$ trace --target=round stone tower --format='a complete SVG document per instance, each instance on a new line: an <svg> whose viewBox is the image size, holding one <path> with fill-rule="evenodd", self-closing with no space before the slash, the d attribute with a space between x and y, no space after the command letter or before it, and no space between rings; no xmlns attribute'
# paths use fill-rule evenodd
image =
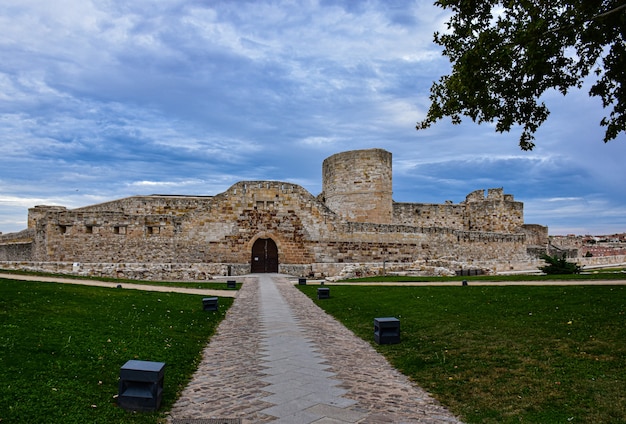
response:
<svg viewBox="0 0 626 424"><path fill-rule="evenodd" d="M391 223L393 218L392 191L392 153L382 149L369 149L365 150L357 150L338 153L324 160L322 177L323 189L322 196L326 205L332 210L349 221L383 224Z"/></svg>

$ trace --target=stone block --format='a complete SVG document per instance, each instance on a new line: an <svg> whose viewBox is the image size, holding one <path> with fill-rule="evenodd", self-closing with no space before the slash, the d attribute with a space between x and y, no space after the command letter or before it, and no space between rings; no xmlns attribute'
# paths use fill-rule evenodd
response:
<svg viewBox="0 0 626 424"><path fill-rule="evenodd" d="M400 322L397 318L393 317L384 317L380 318L374 318L374 334L376 343L381 344L395 344L400 342Z"/></svg>
<svg viewBox="0 0 626 424"><path fill-rule="evenodd" d="M321 287L317 289L317 295L318 299L326 299L330 298L330 288L325 287Z"/></svg>
<svg viewBox="0 0 626 424"><path fill-rule="evenodd" d="M121 367L120 372L118 399L118 405L124 409L136 411L142 411L146 412L159 410L162 398L165 363L133 360L129 360Z"/></svg>
<svg viewBox="0 0 626 424"><path fill-rule="evenodd" d="M203 306L203 310L208 311L217 311L219 306L218 301L218 297L208 297L202 299Z"/></svg>

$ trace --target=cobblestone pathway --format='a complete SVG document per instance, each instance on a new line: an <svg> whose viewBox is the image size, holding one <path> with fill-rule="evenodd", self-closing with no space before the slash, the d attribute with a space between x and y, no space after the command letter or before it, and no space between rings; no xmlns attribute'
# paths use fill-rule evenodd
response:
<svg viewBox="0 0 626 424"><path fill-rule="evenodd" d="M204 351L202 363L170 413L170 423L218 423L222 422L261 423L314 423L318 424L347 423L461 423L457 419L427 394L394 369L366 342L360 339L320 309L304 295L284 276L274 274L248 278L240 290L235 302Z"/></svg>

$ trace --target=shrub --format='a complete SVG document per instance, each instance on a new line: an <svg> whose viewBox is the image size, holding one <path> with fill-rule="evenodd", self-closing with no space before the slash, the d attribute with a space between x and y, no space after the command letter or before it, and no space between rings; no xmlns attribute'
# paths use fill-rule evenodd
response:
<svg viewBox="0 0 626 424"><path fill-rule="evenodd" d="M539 268L542 272L549 275L568 274L579 274L581 271L581 267L574 263L566 261L566 255L564 254L560 257L557 255L551 256L546 254L542 256L542 260L546 261L547 265Z"/></svg>

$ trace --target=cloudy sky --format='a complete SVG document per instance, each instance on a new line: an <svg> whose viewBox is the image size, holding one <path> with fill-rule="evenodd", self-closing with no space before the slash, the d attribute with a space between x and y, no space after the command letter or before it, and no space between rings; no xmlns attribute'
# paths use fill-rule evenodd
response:
<svg viewBox="0 0 626 424"><path fill-rule="evenodd" d="M425 116L431 82L449 71L449 63L432 40L434 31L443 29L447 14L428 1L380 0L361 1L320 0L284 1L116 0L3 0L0 10L0 104L0 233L26 229L27 208L42 204L78 207L138 194L215 195L241 180L279 180L300 184L316 196L321 190L322 159L341 151L378 147L393 152L394 200L429 203L460 202L473 190L501 187L525 205L525 222L549 226L550 234L602 234L626 231L626 136L604 145L600 101L588 98L586 90L545 96L552 115L538 133L534 151L522 152L518 146L519 133L496 134L490 125L479 126L467 121L458 127L443 121L428 130L417 132L414 124Z"/></svg>

